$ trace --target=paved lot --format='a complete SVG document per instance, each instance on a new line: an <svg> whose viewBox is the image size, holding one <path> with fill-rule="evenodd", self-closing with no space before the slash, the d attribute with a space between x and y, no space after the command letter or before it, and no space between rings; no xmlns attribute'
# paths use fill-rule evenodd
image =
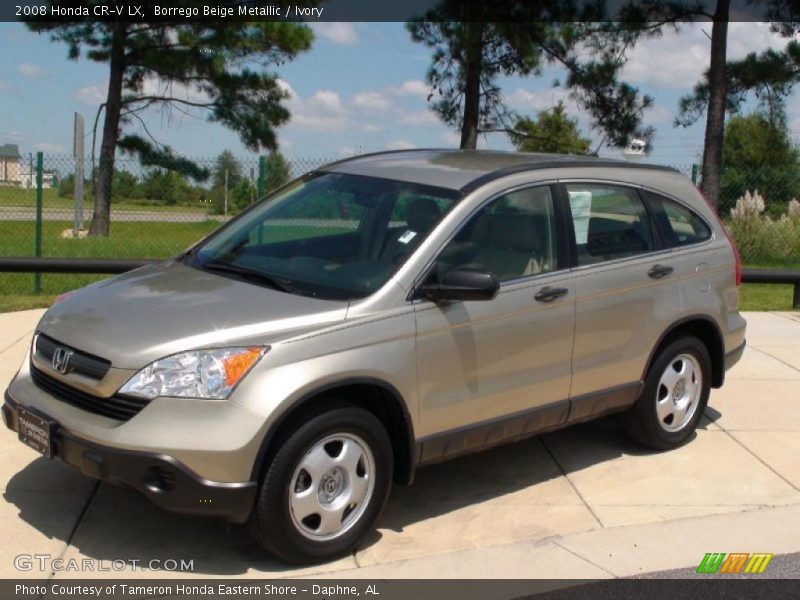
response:
<svg viewBox="0 0 800 600"><path fill-rule="evenodd" d="M193 559L196 572L177 575L272 577L598 577L627 576L696 565L708 551L754 551L785 553L800 551L800 313L749 313L748 347L741 363L729 373L726 388L713 391L706 417L693 442L672 453L647 453L626 438L611 418L421 470L413 487L395 489L378 531L354 556L317 567L295 570L263 554L242 527L164 513L134 492L95 482L22 446L9 432L0 433L0 479L2 483L0 577L25 576L14 571L13 556L22 553L47 553L69 559ZM0 384L4 389L22 359L41 311L0 314ZM45 579L52 573L35 570L26 575ZM131 576L129 571L106 573L102 576ZM82 576L73 572L57 572L56 577ZM137 576L162 576L148 571Z"/></svg>

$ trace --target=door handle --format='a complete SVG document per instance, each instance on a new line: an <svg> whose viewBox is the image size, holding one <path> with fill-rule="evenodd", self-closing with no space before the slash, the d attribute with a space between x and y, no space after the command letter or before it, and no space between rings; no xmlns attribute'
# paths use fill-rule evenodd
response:
<svg viewBox="0 0 800 600"><path fill-rule="evenodd" d="M673 267L668 266L664 265L656 264L647 273L650 278L655 279L660 279L665 277L669 275L674 271Z"/></svg>
<svg viewBox="0 0 800 600"><path fill-rule="evenodd" d="M535 300L542 302L550 302L568 294L569 290L566 288L557 288L546 286L534 295Z"/></svg>

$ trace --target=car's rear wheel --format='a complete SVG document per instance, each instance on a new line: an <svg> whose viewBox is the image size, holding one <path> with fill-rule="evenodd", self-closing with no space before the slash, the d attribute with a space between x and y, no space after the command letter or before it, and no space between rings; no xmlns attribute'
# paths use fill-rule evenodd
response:
<svg viewBox="0 0 800 600"><path fill-rule="evenodd" d="M642 393L635 405L623 416L627 429L634 439L646 446L660 450L675 448L687 442L693 434L706 406L710 391L711 370L708 350L700 340L692 336L684 336L674 340L663 349L654 360L647 373Z"/></svg>
<svg viewBox="0 0 800 600"><path fill-rule="evenodd" d="M361 408L334 402L337 407L308 419L286 438L265 471L250 521L250 528L256 539L266 548L287 561L298 563L316 562L336 557L348 552L373 526L384 506L390 489L393 460L391 444L385 429L377 418Z"/></svg>

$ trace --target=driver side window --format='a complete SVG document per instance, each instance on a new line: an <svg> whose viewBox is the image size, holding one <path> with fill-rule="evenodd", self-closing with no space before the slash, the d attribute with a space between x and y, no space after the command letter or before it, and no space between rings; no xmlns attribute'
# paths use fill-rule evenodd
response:
<svg viewBox="0 0 800 600"><path fill-rule="evenodd" d="M518 190L497 198L471 217L440 255L437 264L437 275L440 279L449 270L460 267L480 269L494 274L500 282L512 280L553 271L557 266L555 225L552 194L549 185Z"/></svg>

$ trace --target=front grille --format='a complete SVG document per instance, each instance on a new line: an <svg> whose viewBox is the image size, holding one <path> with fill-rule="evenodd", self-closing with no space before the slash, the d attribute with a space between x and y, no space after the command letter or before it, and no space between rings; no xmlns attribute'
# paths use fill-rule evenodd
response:
<svg viewBox="0 0 800 600"><path fill-rule="evenodd" d="M47 364L51 364L56 349L60 347L72 351L69 361L69 372L73 372L98 380L102 379L108 371L111 365L109 361L99 357L83 352L59 342L43 334L38 334L36 338L35 351L37 357Z"/></svg>
<svg viewBox="0 0 800 600"><path fill-rule="evenodd" d="M33 382L40 388L59 400L89 412L122 421L127 421L141 411L151 401L147 399L116 395L108 398L96 396L77 389L58 380L48 375L31 365L31 374Z"/></svg>

